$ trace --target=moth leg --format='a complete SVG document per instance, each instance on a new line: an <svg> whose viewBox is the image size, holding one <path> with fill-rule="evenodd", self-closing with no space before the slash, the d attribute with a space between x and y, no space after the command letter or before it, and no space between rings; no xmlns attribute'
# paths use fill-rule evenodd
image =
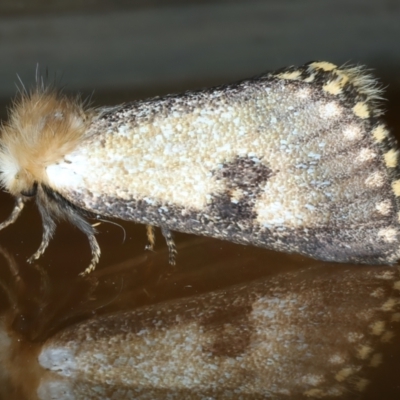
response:
<svg viewBox="0 0 400 400"><path fill-rule="evenodd" d="M47 211L43 207L39 206L39 210L42 216L43 230L42 240L40 245L38 249L27 261L31 263L39 258L44 252L48 246L51 239L52 238L56 228L56 224L53 219Z"/></svg>
<svg viewBox="0 0 400 400"><path fill-rule="evenodd" d="M154 226L150 225L146 225L146 230L148 243L145 247L146 250L154 251L155 241L155 230Z"/></svg>
<svg viewBox="0 0 400 400"><path fill-rule="evenodd" d="M87 275L94 270L99 261L101 252L99 245L95 236L96 231L93 226L89 223L75 210L69 208L68 219L69 221L86 235L88 239L91 251L92 257L91 261L88 267L81 273L79 275L83 277Z"/></svg>
<svg viewBox="0 0 400 400"><path fill-rule="evenodd" d="M167 246L169 251L169 264L171 265L175 265L176 263L176 258L177 252L174 240L171 232L167 226L162 225L161 228L162 233L166 241Z"/></svg>
<svg viewBox="0 0 400 400"><path fill-rule="evenodd" d="M16 200L15 205L9 217L4 221L0 224L0 230L1 230L10 225L14 223L17 219L24 207L24 202L21 197L17 197Z"/></svg>
<svg viewBox="0 0 400 400"><path fill-rule="evenodd" d="M78 275L83 276L88 274L94 270L99 261L101 252L100 248L97 241L95 237L96 230L89 222L85 220L84 215L82 211L70 205L64 204L65 208L57 210L61 217L68 221L86 235L88 239L91 251L92 257L91 261L89 265L83 272ZM44 213L47 211L44 209Z"/></svg>
<svg viewBox="0 0 400 400"><path fill-rule="evenodd" d="M83 277L87 275L93 271L98 263L100 258L101 250L99 246L96 238L93 233L89 234L85 232L87 235L91 249L92 257L90 265L81 273L79 275Z"/></svg>

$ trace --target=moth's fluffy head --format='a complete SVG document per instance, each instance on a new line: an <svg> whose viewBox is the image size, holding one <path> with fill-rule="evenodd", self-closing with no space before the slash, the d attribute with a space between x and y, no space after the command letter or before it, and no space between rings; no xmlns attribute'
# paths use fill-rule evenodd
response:
<svg viewBox="0 0 400 400"><path fill-rule="evenodd" d="M1 127L0 148L0 184L14 196L31 193L37 184L47 182L46 167L62 160L64 156L74 150L82 139L88 124L86 114L81 102L75 99L71 99L55 91L38 89L28 94L22 94L10 110L8 122Z"/></svg>

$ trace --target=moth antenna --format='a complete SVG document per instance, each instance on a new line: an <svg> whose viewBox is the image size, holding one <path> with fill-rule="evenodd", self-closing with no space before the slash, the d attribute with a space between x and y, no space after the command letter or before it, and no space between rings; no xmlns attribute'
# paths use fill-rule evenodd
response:
<svg viewBox="0 0 400 400"><path fill-rule="evenodd" d="M145 250L154 251L155 241L155 231L154 226L150 225L146 225L146 231L148 243L145 247Z"/></svg>
<svg viewBox="0 0 400 400"><path fill-rule="evenodd" d="M42 240L40 245L38 249L27 261L30 263L40 258L40 257L44 252L48 246L51 239L52 238L56 228L56 224L53 219L45 208L39 203L38 205L40 213L42 218L43 230Z"/></svg>
<svg viewBox="0 0 400 400"><path fill-rule="evenodd" d="M120 227L123 232L123 239L122 243L125 243L126 237L126 231L124 227L120 224L116 223L116 222L103 219L102 219L97 216L96 218L99 222L100 221L104 223L107 223Z"/></svg>
<svg viewBox="0 0 400 400"><path fill-rule="evenodd" d="M17 197L16 200L15 205L9 217L4 221L0 224L0 230L1 230L8 226L12 224L16 221L23 209L25 204L22 198L22 197Z"/></svg>
<svg viewBox="0 0 400 400"><path fill-rule="evenodd" d="M176 258L177 252L175 243L171 232L169 228L163 225L161 227L161 231L165 239L168 248L169 254L169 264L171 265L175 265L176 263Z"/></svg>

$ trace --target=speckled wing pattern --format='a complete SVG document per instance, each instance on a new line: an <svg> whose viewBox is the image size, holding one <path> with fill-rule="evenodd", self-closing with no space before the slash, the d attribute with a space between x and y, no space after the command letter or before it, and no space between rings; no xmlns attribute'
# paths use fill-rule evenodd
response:
<svg viewBox="0 0 400 400"><path fill-rule="evenodd" d="M292 67L230 85L131 103L114 109L99 109L93 119L82 144L61 162L47 168L50 188L81 208L101 215L131 220L172 230L198 234L310 256L318 259L343 262L389 264L400 258L398 154L392 137L380 117L379 100L381 92L373 78L360 67L338 67L326 62L313 62L300 67Z"/></svg>

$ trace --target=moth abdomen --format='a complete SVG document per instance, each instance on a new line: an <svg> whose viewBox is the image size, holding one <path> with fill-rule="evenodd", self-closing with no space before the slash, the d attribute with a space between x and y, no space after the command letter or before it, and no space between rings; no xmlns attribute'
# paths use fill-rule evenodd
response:
<svg viewBox="0 0 400 400"><path fill-rule="evenodd" d="M13 170L9 169L11 145L20 134L14 116L3 134L0 161L3 186L17 196L28 189L15 186L12 171L29 171L27 182L39 182L78 209L65 207L62 214L90 237L94 256L92 266L98 258L93 234L77 209L85 210L96 215L119 218L161 227L171 250L171 263L175 250L170 230L192 233L289 252L294 252L324 260L372 264L390 264L400 258L399 207L400 185L398 166L398 152L394 139L381 118L380 100L383 93L374 79L361 67L339 67L327 62L313 62L300 67L291 67L234 84L126 104L122 106L87 110L72 105L64 106L73 116L54 111L61 107L54 93L54 107L45 111L57 116L79 131L72 144L63 143L56 153L57 157L45 162L39 172L29 170L17 160L13 160ZM30 101L29 97L16 105L16 110ZM47 201L38 199L45 209ZM155 242L148 230L150 244ZM46 101L45 93L40 100Z"/></svg>

